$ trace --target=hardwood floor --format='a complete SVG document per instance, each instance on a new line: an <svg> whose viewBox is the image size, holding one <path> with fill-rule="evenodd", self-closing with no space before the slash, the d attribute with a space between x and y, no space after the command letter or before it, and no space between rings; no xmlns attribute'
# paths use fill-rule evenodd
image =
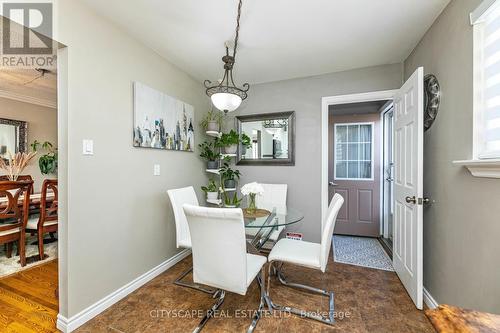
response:
<svg viewBox="0 0 500 333"><path fill-rule="evenodd" d="M59 332L56 328L56 320L58 312L58 301L54 294L58 284L58 263L56 259L45 264L37 266L1 279L0 280L0 332Z"/></svg>
<svg viewBox="0 0 500 333"><path fill-rule="evenodd" d="M401 333L434 332L434 329L423 312L416 309L395 273L335 263L330 259L326 274L314 271L290 266L285 268L285 272L290 281L303 282L335 292L336 311L338 316L345 315L332 326L286 314L275 317L269 314L260 320L254 332L360 332ZM133 293L78 329L78 333L115 332L152 332L192 332L201 318L197 315L210 307L214 301L209 295L193 290L173 285L173 281L192 263L189 257ZM258 287L254 281L245 296L228 293L218 315L209 321L202 332L245 332L251 321L249 311L257 309L259 300ZM309 294L285 287L272 281L271 295L278 304L292 305L315 311L324 311L328 309L327 298Z"/></svg>

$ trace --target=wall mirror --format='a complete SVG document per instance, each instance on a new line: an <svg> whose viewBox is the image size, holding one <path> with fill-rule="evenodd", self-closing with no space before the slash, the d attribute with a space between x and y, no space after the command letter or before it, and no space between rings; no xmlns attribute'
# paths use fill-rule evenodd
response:
<svg viewBox="0 0 500 333"><path fill-rule="evenodd" d="M252 115L240 116L236 117L236 126L242 142L238 150L238 165L295 165L295 111L286 112Z"/></svg>
<svg viewBox="0 0 500 333"><path fill-rule="evenodd" d="M0 118L0 157L6 159L9 157L9 152L13 155L18 152L27 152L28 148L27 133L27 122L7 119Z"/></svg>

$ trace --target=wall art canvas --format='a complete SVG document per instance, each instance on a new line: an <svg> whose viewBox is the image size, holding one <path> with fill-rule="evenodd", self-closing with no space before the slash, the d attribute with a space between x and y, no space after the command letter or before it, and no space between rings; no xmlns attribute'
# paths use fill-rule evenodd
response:
<svg viewBox="0 0 500 333"><path fill-rule="evenodd" d="M193 152L195 143L194 140L194 108L190 105L145 85L139 82L134 82L134 117L133 146L140 147Z"/></svg>

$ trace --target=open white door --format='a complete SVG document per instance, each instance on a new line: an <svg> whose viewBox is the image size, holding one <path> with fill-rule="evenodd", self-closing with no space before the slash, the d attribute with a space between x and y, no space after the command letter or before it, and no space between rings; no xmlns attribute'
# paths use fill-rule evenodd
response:
<svg viewBox="0 0 500 333"><path fill-rule="evenodd" d="M423 189L423 127L424 87L423 83L424 73L421 66L407 81L395 96L394 103L394 168L395 172L394 183L394 233L393 264L396 272L418 309L423 309Z"/></svg>

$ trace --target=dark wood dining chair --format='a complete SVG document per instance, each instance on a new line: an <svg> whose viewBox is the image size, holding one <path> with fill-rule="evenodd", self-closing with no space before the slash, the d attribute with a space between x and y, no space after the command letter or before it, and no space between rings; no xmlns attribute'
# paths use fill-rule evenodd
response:
<svg viewBox="0 0 500 333"><path fill-rule="evenodd" d="M38 218L34 217L27 220L26 232L31 233L37 233L38 239L39 256L40 260L44 260L44 244L43 239L45 234L48 233L52 234L58 231L58 180L44 180L42 187L40 209L40 215ZM53 191L53 199L49 200L46 198L49 191Z"/></svg>
<svg viewBox="0 0 500 333"><path fill-rule="evenodd" d="M33 181L18 181L14 182L8 181L0 181L0 197L6 198L0 204L0 244L7 244L7 256L9 259L12 255L13 243L17 242L21 266L26 266L25 243L25 234L24 227L28 221L30 197L31 190L33 185Z"/></svg>
<svg viewBox="0 0 500 333"><path fill-rule="evenodd" d="M25 181L32 182L34 181L31 175L19 175L17 179L17 181ZM9 181L9 180L8 176L4 175L1 175L0 177L0 181ZM34 185L33 187L32 185L30 194L33 194L34 192Z"/></svg>

